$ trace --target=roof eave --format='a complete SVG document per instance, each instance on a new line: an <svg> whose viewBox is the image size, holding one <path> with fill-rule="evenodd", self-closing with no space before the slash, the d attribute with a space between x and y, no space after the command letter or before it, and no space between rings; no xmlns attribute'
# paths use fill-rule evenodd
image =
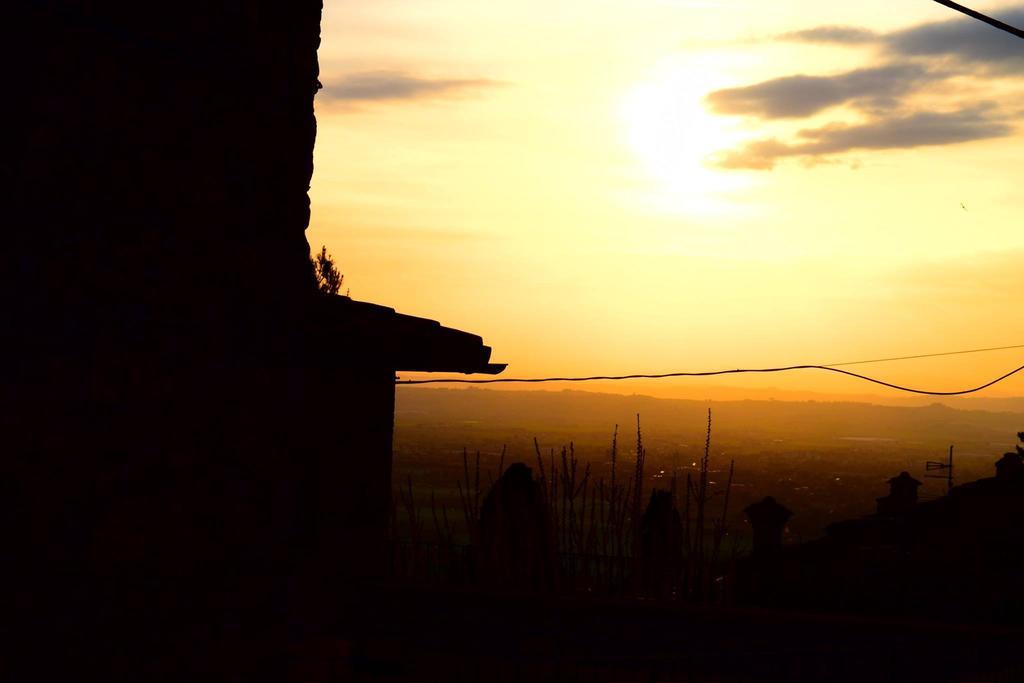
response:
<svg viewBox="0 0 1024 683"><path fill-rule="evenodd" d="M503 371L508 365L490 362L491 350L478 335L443 326L434 320L398 313L393 309L337 296L325 297L318 308L327 327L327 343L331 344L331 338L345 341L356 348L360 360L371 359L399 371L414 372L434 372L495 375Z"/></svg>

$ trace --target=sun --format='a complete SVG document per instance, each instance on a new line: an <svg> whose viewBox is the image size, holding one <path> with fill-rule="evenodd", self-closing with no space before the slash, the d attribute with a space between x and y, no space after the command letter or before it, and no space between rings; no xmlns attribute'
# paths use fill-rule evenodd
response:
<svg viewBox="0 0 1024 683"><path fill-rule="evenodd" d="M658 203L686 212L721 210L725 201L722 194L746 185L746 180L734 174L717 170L709 163L709 156L735 145L743 137L731 120L713 115L704 105L705 94L722 86L723 79L706 59L680 58L666 61L655 70L655 76L632 87L622 100L621 113L626 143L643 167L647 176L657 182L655 192Z"/></svg>

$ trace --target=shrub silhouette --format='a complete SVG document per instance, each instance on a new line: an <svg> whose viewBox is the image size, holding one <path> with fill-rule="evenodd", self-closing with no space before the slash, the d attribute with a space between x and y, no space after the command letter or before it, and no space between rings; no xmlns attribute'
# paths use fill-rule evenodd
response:
<svg viewBox="0 0 1024 683"><path fill-rule="evenodd" d="M327 253L326 246L322 246L319 254L310 258L315 285L321 293L329 295L337 295L343 283L344 275L340 273L334 261L333 256Z"/></svg>

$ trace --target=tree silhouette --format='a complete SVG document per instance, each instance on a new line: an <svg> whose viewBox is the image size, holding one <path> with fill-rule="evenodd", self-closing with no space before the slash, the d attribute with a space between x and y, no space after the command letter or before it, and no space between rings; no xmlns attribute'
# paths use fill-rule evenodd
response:
<svg viewBox="0 0 1024 683"><path fill-rule="evenodd" d="M334 261L333 256L327 253L326 246L322 246L320 253L310 259L314 278L317 289L321 292L328 295L337 295L343 283L344 275L340 273Z"/></svg>

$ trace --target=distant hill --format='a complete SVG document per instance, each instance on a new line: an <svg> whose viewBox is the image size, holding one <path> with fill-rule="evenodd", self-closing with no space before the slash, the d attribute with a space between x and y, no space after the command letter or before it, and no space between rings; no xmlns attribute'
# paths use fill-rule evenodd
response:
<svg viewBox="0 0 1024 683"><path fill-rule="evenodd" d="M518 393L534 392L559 393L564 389L581 393L640 396L663 399L725 402L734 401L770 401L836 403L859 403L883 406L910 407L923 407L938 403L957 409L1024 413L1024 396L1013 396L985 394L973 394L961 396L932 396L883 390L878 392L845 393L811 391L773 386L749 386L693 381L664 380L634 380L626 384L608 381L597 381L580 384L519 385L503 384L488 386L485 390ZM460 391L464 387L439 385L431 388L449 388ZM403 374L403 379L413 378ZM421 378L431 377L425 374Z"/></svg>
<svg viewBox="0 0 1024 683"><path fill-rule="evenodd" d="M396 420L399 427L476 429L560 433L579 438L593 434L609 434L616 423L626 434L632 430L639 412L646 432L654 434L678 434L696 439L703 433L707 408L713 409L716 436L721 439L774 440L814 443L891 441L936 448L952 443L990 453L1013 444L1017 432L1024 429L1024 398L957 400L957 409L941 403L915 407L887 406L850 402L749 400L743 401L700 401L574 391L523 391L402 387L398 390Z"/></svg>
<svg viewBox="0 0 1024 683"><path fill-rule="evenodd" d="M1009 412L1024 413L1024 397L1008 397L1004 398L996 397L990 398L965 396L967 397L951 397L942 402L955 408L971 410L983 410L1001 412Z"/></svg>

